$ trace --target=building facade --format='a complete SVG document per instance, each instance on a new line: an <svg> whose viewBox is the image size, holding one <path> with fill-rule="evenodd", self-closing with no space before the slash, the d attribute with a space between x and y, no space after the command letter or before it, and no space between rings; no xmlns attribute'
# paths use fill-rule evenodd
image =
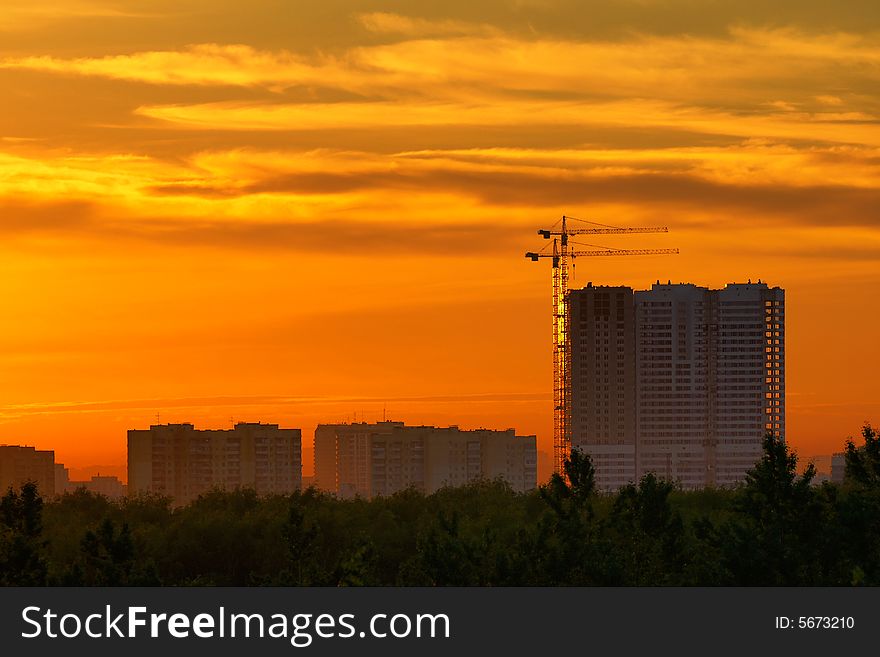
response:
<svg viewBox="0 0 880 657"><path fill-rule="evenodd" d="M832 483L842 485L845 479L846 459L846 455L842 452L832 454L831 459L831 466L830 479Z"/></svg>
<svg viewBox="0 0 880 657"><path fill-rule="evenodd" d="M345 498L385 496L409 488L430 494L445 486L458 486L484 479L502 478L517 492L533 489L537 483L536 441L534 436L516 436L514 430L496 431L484 429L462 431L458 427L406 426L400 422L381 422L376 424L363 423L319 425L315 433L315 462L316 486Z"/></svg>
<svg viewBox="0 0 880 657"><path fill-rule="evenodd" d="M615 489L636 477L635 454L636 447L635 406L635 330L633 292L629 287L589 286L569 293L570 343L572 352L570 376L572 447L589 453L596 469L596 482L599 489Z"/></svg>
<svg viewBox="0 0 880 657"><path fill-rule="evenodd" d="M714 290L687 284L654 284L650 290L633 292L627 288L590 287L570 293L572 363L572 445L589 451L597 468L597 482L604 490L614 490L650 472L690 489L712 486L731 486L741 480L761 456L763 436L769 431L785 439L785 381L784 290L750 282Z"/></svg>
<svg viewBox="0 0 880 657"><path fill-rule="evenodd" d="M26 483L31 482L36 483L39 494L44 498L51 498L56 494L55 485L55 470L54 451L48 450L37 450L33 447L13 445L0 445L0 495L4 494L10 487L17 490Z"/></svg>
<svg viewBox="0 0 880 657"><path fill-rule="evenodd" d="M129 430L128 435L128 494L152 493L170 496L176 505L184 505L215 488L225 489L252 488L259 494L289 494L300 489L302 480L301 459L301 431L297 429L281 429L277 424L237 423L232 430L195 430L192 424L153 425L147 430Z"/></svg>

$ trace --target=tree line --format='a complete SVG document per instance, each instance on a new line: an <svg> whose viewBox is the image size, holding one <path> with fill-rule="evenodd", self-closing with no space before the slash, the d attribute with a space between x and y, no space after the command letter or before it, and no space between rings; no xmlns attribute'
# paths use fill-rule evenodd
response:
<svg viewBox="0 0 880 657"><path fill-rule="evenodd" d="M753 586L880 585L880 436L869 424L862 429L863 444L846 443L846 483L813 485L815 471L811 465L799 476L796 457L781 440L765 437L762 457L738 488L683 491L651 474L611 495L597 493L593 466L587 455L574 450L565 464L565 478L557 475L536 491L518 495L501 481L483 481L426 495L413 490L371 500L341 500L313 489L287 496L258 497L252 490L214 491L179 509L166 497L144 496L114 501L81 489L46 502L32 483L7 492L0 500L0 585L360 586L365 585L471 586L578 585L635 586L746 585Z"/></svg>

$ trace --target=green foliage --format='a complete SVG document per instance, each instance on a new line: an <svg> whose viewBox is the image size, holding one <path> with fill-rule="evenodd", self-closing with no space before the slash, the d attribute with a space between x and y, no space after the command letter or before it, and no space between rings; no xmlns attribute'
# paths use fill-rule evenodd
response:
<svg viewBox="0 0 880 657"><path fill-rule="evenodd" d="M607 522L607 530L618 547L619 570L622 584L639 586L673 584L680 581L686 560L684 549L684 528L680 515L672 508L669 498L675 487L669 482L658 479L650 472L640 482L638 487L631 484L621 489L615 500L611 514Z"/></svg>
<svg viewBox="0 0 880 657"><path fill-rule="evenodd" d="M555 473L548 484L540 489L540 495L549 508L549 512L542 515L534 536L525 536L528 551L537 561L532 583L546 585L560 584L581 585L611 584L615 577L608 559L609 551L595 512L596 490L594 467L588 454L575 448L564 464L565 478Z"/></svg>
<svg viewBox="0 0 880 657"><path fill-rule="evenodd" d="M0 583L10 585L68 584L113 586L120 585L473 586L478 585L867 585L880 583L880 497L877 436L871 427L864 427L865 446L847 448L847 485L812 485L813 469L798 476L796 456L771 435L765 439L763 456L737 490L683 491L651 474L611 495L598 493L590 456L575 450L565 465L565 476L555 476L537 491L517 495L502 481L482 481L425 495L412 489L371 500L342 500L312 489L289 496L258 497L252 490L212 491L186 507L173 509L166 497L144 496L116 502L80 489L44 505L33 484L7 493L0 501Z"/></svg>
<svg viewBox="0 0 880 657"><path fill-rule="evenodd" d="M0 585L29 586L38 586L45 584L47 571L43 554L42 533L42 518L43 502L38 493L36 484L29 482L22 486L18 494L10 488L0 501Z"/></svg>
<svg viewBox="0 0 880 657"><path fill-rule="evenodd" d="M867 489L880 490L880 437L870 424L865 424L862 430L864 445L857 448L851 438L846 441L845 454L845 477L852 485Z"/></svg>
<svg viewBox="0 0 880 657"><path fill-rule="evenodd" d="M797 473L797 458L783 441L769 434L764 438L764 456L747 475L745 483L735 494L732 507L734 515L716 529L703 525L703 537L720 556L724 577L720 583L752 586L765 585L812 585L836 583L840 573L840 561L829 554L829 542L833 542L837 519L833 496L829 494L830 489L811 486L816 471L811 463L800 477Z"/></svg>
<svg viewBox="0 0 880 657"><path fill-rule="evenodd" d="M849 584L880 585L880 437L869 423L862 428L863 445L857 447L851 439L847 440L845 455L846 462L845 481L840 509L846 531L844 539L858 558L852 559Z"/></svg>

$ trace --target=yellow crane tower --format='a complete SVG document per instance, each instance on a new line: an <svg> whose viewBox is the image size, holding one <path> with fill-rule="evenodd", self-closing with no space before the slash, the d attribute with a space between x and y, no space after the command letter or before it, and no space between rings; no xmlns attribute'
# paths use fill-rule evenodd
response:
<svg viewBox="0 0 880 657"><path fill-rule="evenodd" d="M536 231L545 239L552 239L552 251L548 253L540 252L526 252L526 257L536 262L541 258L552 258L553 306L553 371L554 393L554 471L564 476L563 464L571 448L570 369L571 357L568 330L569 311L568 298L568 259L578 257L677 254L679 249L617 249L592 245L590 250L570 249L569 235L594 234L624 235L643 233L667 233L668 227L616 227L562 216L560 229L543 229ZM592 226L581 228L568 228L569 218Z"/></svg>

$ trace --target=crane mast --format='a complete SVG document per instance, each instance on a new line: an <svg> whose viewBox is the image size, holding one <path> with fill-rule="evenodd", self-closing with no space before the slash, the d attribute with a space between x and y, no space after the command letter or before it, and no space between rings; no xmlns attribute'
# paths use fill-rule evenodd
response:
<svg viewBox="0 0 880 657"><path fill-rule="evenodd" d="M568 217L562 216L560 230L537 230L544 239L552 239L552 253L526 252L526 257L535 262L542 258L552 258L553 377L554 425L553 455L554 459L554 472L564 476L564 463L571 450L571 360L569 330L570 313L568 299L568 270L569 258L578 257L677 254L679 249L614 249L605 247L588 250L570 250L569 235L598 234L622 235L642 233L667 233L668 227L634 227L626 228L590 223L597 227L568 229Z"/></svg>

